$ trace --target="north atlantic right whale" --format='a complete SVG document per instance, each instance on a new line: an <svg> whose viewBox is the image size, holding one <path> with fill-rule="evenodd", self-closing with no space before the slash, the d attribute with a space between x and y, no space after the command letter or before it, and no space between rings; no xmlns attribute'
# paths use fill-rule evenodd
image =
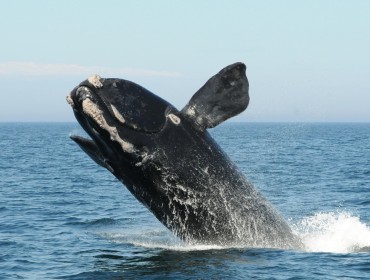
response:
<svg viewBox="0 0 370 280"><path fill-rule="evenodd" d="M284 248L301 248L301 242L293 233L286 221L248 180L211 137L207 130L238 114L247 108L249 101L249 85L245 72L247 67L242 63L235 63L223 69L197 91L186 106L180 111L166 101L133 82L121 79L103 79L96 75L80 83L67 97L67 101L72 107L76 118L91 139L75 136L70 136L95 162L107 169L125 185L132 194L154 214L156 218L176 235L187 242L195 244L215 244L223 246L238 246Z"/></svg>

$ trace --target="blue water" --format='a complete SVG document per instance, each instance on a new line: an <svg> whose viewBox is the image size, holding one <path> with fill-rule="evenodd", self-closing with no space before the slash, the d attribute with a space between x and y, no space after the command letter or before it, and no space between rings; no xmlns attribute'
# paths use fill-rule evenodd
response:
<svg viewBox="0 0 370 280"><path fill-rule="evenodd" d="M215 246L190 246L182 243L160 224L109 172L98 166L69 139L69 133L83 133L77 123L57 124L24 124L0 124L0 279L250 279L370 279L370 124L275 124L231 123L223 125L211 131L215 139L251 180L287 219L306 246L306 251L296 251L248 248L223 248Z"/></svg>

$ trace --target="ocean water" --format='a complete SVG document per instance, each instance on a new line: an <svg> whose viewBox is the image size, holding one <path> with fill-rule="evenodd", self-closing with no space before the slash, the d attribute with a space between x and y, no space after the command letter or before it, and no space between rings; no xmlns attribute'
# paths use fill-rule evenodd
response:
<svg viewBox="0 0 370 280"><path fill-rule="evenodd" d="M305 251L246 248L241 247L229 248L214 246L190 246L177 239L162 225L107 171L98 166L69 139L69 133L84 133L77 123L1 123L0 128L0 279L370 279L370 124L256 123L227 123L210 131L215 139L255 186L264 194L289 222L293 229L302 239L306 247Z"/></svg>

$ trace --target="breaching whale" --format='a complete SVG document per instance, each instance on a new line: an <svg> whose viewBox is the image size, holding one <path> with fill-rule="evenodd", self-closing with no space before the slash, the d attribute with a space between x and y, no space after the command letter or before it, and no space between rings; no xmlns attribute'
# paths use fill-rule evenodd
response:
<svg viewBox="0 0 370 280"><path fill-rule="evenodd" d="M123 79L104 79L96 75L80 83L67 97L67 101L72 107L77 120L92 140L77 136L70 136L96 163L107 169L125 185L131 193L153 213L155 217L180 238L192 244L214 244L224 246L238 246L284 248L297 248L301 246L299 239L294 235L287 223L275 209L245 177L211 137L207 130L238 114L247 108L249 101L249 85L245 72L247 67L242 63L236 63L226 67L207 81L193 96L186 106L180 111L169 103L139 85Z"/></svg>

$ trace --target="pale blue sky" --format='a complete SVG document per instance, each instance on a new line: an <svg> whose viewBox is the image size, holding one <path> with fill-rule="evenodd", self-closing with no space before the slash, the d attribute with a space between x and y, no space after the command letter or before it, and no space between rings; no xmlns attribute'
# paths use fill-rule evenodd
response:
<svg viewBox="0 0 370 280"><path fill-rule="evenodd" d="M366 0L248 1L244 0L182 1L169 0L99 1L40 1L0 0L0 121L74 121L74 115L65 100L66 94L82 80L95 73L108 77L120 77L139 83L181 109L196 91L213 75L226 65L239 61L246 63L250 89L251 102L249 108L234 120L245 121L370 121L370 1Z"/></svg>

